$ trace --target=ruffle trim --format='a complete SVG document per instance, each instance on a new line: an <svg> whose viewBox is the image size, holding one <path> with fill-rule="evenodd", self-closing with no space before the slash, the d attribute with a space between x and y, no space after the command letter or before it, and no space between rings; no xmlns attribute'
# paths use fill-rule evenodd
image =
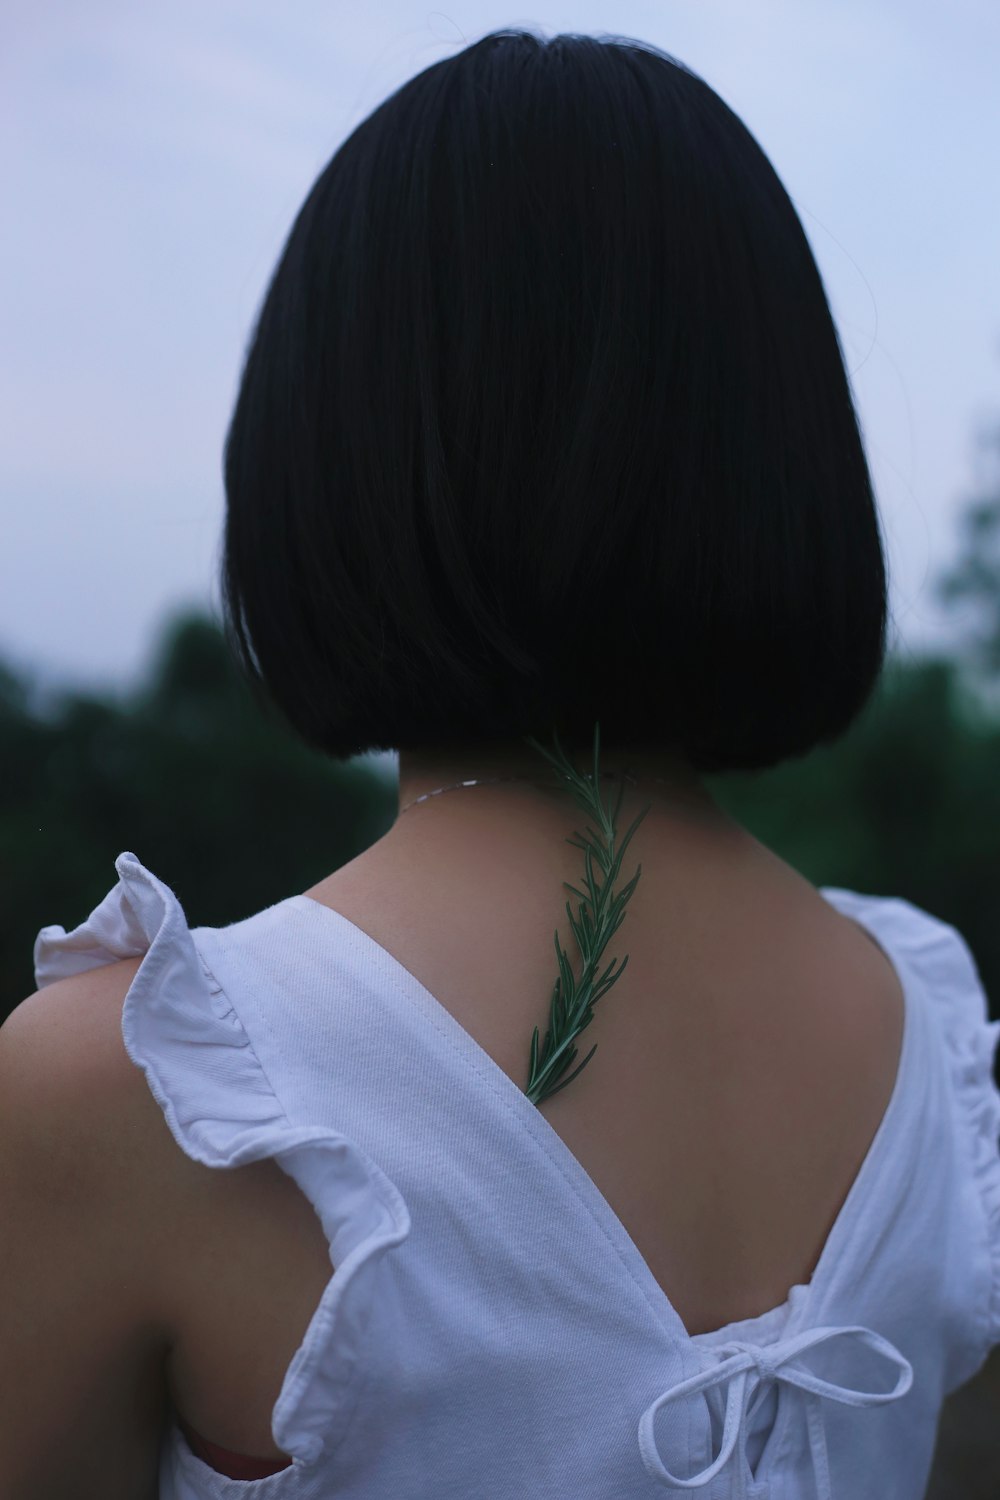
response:
<svg viewBox="0 0 1000 1500"><path fill-rule="evenodd" d="M966 942L956 927L936 922L937 932L930 930L923 961L930 972L935 995L943 1009L943 1027L950 1052L955 1093L970 1141L974 1179L983 1203L991 1265L991 1292L989 1306L984 1312L985 1354L1000 1341L1000 1094L995 1081L995 1059L1000 1038L1000 1021L990 1021L987 998L976 963ZM936 977L932 967L935 962L940 965Z"/></svg>
<svg viewBox="0 0 1000 1500"><path fill-rule="evenodd" d="M284 1111L234 1009L199 954L176 895L127 851L114 862L120 880L82 924L68 933L59 925L40 930L33 953L38 988L70 975L127 958L143 957L124 1002L121 1030L128 1055L141 1068L179 1146L190 1157L211 1167L230 1168L271 1157L294 1179L320 1218L334 1271L288 1369L272 1415L273 1440L301 1466L329 1456L346 1431L361 1380L365 1328L373 1305L375 1280L383 1255L406 1239L411 1229L409 1211L397 1187L355 1143L333 1129L293 1124Z"/></svg>
<svg viewBox="0 0 1000 1500"><path fill-rule="evenodd" d="M887 927L896 931L895 943L919 973L928 991L948 1052L954 1097L962 1132L969 1145L973 1185L983 1206L989 1294L980 1308L981 1360L1000 1342L1000 1096L994 1070L1000 1034L1000 1021L990 1021L987 994L970 948L958 929L900 897L885 900Z"/></svg>

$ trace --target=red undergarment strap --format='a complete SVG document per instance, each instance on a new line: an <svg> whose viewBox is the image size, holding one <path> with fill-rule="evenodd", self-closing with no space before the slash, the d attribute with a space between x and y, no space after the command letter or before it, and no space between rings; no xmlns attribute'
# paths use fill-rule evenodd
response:
<svg viewBox="0 0 1000 1500"><path fill-rule="evenodd" d="M240 1480L250 1480L267 1477L291 1466L293 1460L289 1458L280 1459L260 1458L240 1454L222 1447L202 1437L178 1413L175 1418L193 1453L218 1472L228 1477Z"/></svg>

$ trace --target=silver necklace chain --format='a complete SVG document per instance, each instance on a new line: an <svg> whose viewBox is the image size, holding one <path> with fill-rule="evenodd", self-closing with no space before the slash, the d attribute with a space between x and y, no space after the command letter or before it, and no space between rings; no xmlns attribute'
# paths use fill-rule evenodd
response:
<svg viewBox="0 0 1000 1500"><path fill-rule="evenodd" d="M418 803L451 790L482 784L493 784L506 781L520 781L537 786L542 784L521 775L498 777L469 779L438 788L414 798L399 810L399 815ZM665 778L656 776L636 777L628 767L623 773L612 770L602 771L600 775L613 777L620 774L634 785L641 781L651 781L661 784L666 784Z"/></svg>

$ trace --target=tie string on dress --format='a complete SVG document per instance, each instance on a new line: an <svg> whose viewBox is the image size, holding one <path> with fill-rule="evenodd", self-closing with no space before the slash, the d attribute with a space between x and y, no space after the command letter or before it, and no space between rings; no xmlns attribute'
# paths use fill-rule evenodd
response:
<svg viewBox="0 0 1000 1500"><path fill-rule="evenodd" d="M805 1393L807 1426L819 1500L833 1500L822 1409L823 1399L854 1407L877 1407L902 1398L912 1386L913 1367L887 1339L863 1326L817 1327L764 1346L735 1340L718 1348L724 1357L709 1368L668 1388L650 1404L639 1421L638 1434L640 1453L648 1473L664 1485L677 1489L703 1488L728 1464L738 1449L741 1495L749 1472L746 1457L747 1422L763 1385L771 1381L795 1387ZM663 1406L714 1387L726 1390L723 1434L718 1454L706 1468L687 1478L676 1477L662 1463L653 1431L656 1414ZM847 1338L864 1343L899 1373L894 1388L885 1392L866 1391L823 1379L804 1366L791 1363L807 1349L836 1338Z"/></svg>

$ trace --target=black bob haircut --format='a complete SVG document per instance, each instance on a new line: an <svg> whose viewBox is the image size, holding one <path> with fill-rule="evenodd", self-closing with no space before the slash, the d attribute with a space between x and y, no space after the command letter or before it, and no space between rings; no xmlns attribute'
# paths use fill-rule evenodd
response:
<svg viewBox="0 0 1000 1500"><path fill-rule="evenodd" d="M565 748L590 748L597 719L603 747L679 753L701 774L764 769L840 737L865 707L884 666L887 576L873 490L844 359L818 268L792 203L760 145L711 87L683 64L643 41L509 29L494 32L412 77L356 127L319 175L296 216L253 327L223 454L226 511L221 568L225 635L260 704L276 708L303 741L341 760L378 748L457 753L557 732Z"/></svg>

